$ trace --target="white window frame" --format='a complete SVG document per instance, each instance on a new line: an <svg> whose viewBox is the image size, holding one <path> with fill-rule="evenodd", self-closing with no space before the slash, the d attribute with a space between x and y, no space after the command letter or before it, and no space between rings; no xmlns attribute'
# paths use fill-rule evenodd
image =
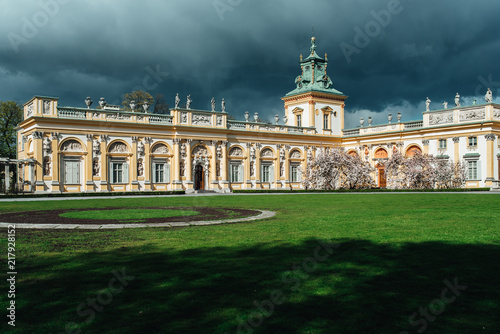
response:
<svg viewBox="0 0 500 334"><path fill-rule="evenodd" d="M62 177L64 184L69 185L81 185L81 174L82 176L81 169L82 165L80 157L76 157L72 158L70 157L66 157L64 158L63 159L63 167L62 169L63 177ZM76 176L72 173L71 172L71 176L68 177L68 164L71 165L72 172L76 172Z"/></svg>
<svg viewBox="0 0 500 334"><path fill-rule="evenodd" d="M330 115L325 113L324 115L323 113L323 126L324 130L329 130L330 128Z"/></svg>
<svg viewBox="0 0 500 334"><path fill-rule="evenodd" d="M299 163L291 163L290 166L290 178L291 182L298 183L296 182L301 182L301 178L300 165Z"/></svg>
<svg viewBox="0 0 500 334"><path fill-rule="evenodd" d="M110 184L128 184L129 182L129 165L126 161L125 159L111 159L109 163L109 172L108 170ZM119 176L118 172L121 172L121 181L119 177ZM119 169L118 165L121 165L121 169ZM117 172L117 174L114 173Z"/></svg>
<svg viewBox="0 0 500 334"><path fill-rule="evenodd" d="M479 171L478 169L479 165L478 160L469 160L468 162L467 160L468 166L468 180L478 180ZM475 165L474 167L470 166L474 164Z"/></svg>
<svg viewBox="0 0 500 334"><path fill-rule="evenodd" d="M167 160L163 159L156 159L152 161L151 168L152 183L159 184L171 183L170 182L170 165ZM163 173L163 177L161 177L161 172Z"/></svg>
<svg viewBox="0 0 500 334"><path fill-rule="evenodd" d="M241 161L231 161L230 164L230 170L229 168L230 176L230 182L233 183L242 183L244 178L243 173L243 165Z"/></svg>
<svg viewBox="0 0 500 334"><path fill-rule="evenodd" d="M264 183L270 183L274 182L274 167L273 163L268 163L264 162L262 163L261 164L261 182Z"/></svg>
<svg viewBox="0 0 500 334"><path fill-rule="evenodd" d="M477 136L470 136L472 137L468 137L468 147L477 147L478 143L478 139ZM471 142L472 140L472 144Z"/></svg>
<svg viewBox="0 0 500 334"><path fill-rule="evenodd" d="M303 115L300 114L296 115L297 127L302 127L302 116Z"/></svg>
<svg viewBox="0 0 500 334"><path fill-rule="evenodd" d="M439 139L438 144L439 149L447 149L447 139Z"/></svg>

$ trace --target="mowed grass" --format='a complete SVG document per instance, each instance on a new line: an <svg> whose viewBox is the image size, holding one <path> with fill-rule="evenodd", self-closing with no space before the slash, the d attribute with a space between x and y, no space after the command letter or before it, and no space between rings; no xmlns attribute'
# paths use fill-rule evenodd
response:
<svg viewBox="0 0 500 334"><path fill-rule="evenodd" d="M130 220L139 221L144 221L149 218L160 218L198 215L200 212L185 210L163 209L152 209L127 209L105 210L97 210L77 211L67 212L60 214L61 217L82 219L103 220L111 220L126 221Z"/></svg>
<svg viewBox="0 0 500 334"><path fill-rule="evenodd" d="M417 333L425 329L425 333L498 333L500 328L500 196L474 194L319 194L315 195L267 195L75 200L40 202L20 202L0 203L0 212L71 208L142 207L218 207L272 210L278 214L270 219L248 223L182 228L159 228L88 231L38 230L16 230L17 278L16 304L17 308L16 333L142 333ZM455 278L460 286L467 286L449 303L439 302L448 281L454 284ZM115 280L114 270L131 276L124 287ZM0 301L7 306L7 287L4 279ZM6 250L6 229L2 229L2 248ZM444 292L448 302L454 296L449 289Z"/></svg>

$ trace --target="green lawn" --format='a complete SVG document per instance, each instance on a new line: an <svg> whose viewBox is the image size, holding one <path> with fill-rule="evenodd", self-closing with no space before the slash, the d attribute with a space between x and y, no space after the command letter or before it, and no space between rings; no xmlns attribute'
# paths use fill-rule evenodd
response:
<svg viewBox="0 0 500 334"><path fill-rule="evenodd" d="M230 207L278 211L274 218L247 223L183 228L156 228L89 231L43 230L16 230L17 278L17 315L15 333L132 333L401 333L478 333L500 333L500 196L472 194L319 194L315 195L270 195L71 200L64 201L0 203L0 212L50 209L124 207ZM0 299L4 308L7 304L6 281L2 280ZM2 229L2 249L7 253L6 229ZM455 295L447 285L457 286ZM5 314L2 326L8 329Z"/></svg>

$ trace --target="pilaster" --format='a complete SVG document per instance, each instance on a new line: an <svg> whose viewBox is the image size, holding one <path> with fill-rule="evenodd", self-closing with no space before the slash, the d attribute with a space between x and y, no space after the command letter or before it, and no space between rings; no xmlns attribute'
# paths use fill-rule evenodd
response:
<svg viewBox="0 0 500 334"><path fill-rule="evenodd" d="M210 164L210 170L211 180L210 182L213 187L214 188L218 189L217 174L216 166L217 162L217 156L216 152L217 148L217 142L219 141L213 140L211 142L212 158Z"/></svg>
<svg viewBox="0 0 500 334"><path fill-rule="evenodd" d="M58 149L58 145L59 133L51 133L51 140L52 156L51 161L52 159L52 172L51 191L54 192L61 192L59 179L61 171L60 170L59 154Z"/></svg>
<svg viewBox="0 0 500 334"><path fill-rule="evenodd" d="M192 159L191 155L192 139L187 139L185 144L186 146L185 166L186 184L186 190L190 190L189 191L193 190L194 186L193 178ZM181 160L184 157L180 157Z"/></svg>
<svg viewBox="0 0 500 334"><path fill-rule="evenodd" d="M34 154L34 158L36 162L34 168L34 173L32 181L35 181L35 190L37 193L45 191L45 184L43 181L43 167L42 169L43 161L43 133L36 130L33 134Z"/></svg>
<svg viewBox="0 0 500 334"><path fill-rule="evenodd" d="M100 172L101 176L100 187L100 192L107 192L109 191L108 186L108 171L107 150L107 142L110 136L106 135L101 135L100 138L101 144L100 148L101 156L101 165Z"/></svg>
<svg viewBox="0 0 500 334"><path fill-rule="evenodd" d="M137 151L138 137L134 136L132 138L132 154L130 158L131 180L131 187L132 191L138 191L139 189L138 174L138 156L137 158L138 153Z"/></svg>
<svg viewBox="0 0 500 334"><path fill-rule="evenodd" d="M422 140L423 148L423 154L429 154L429 140Z"/></svg>
<svg viewBox="0 0 500 334"><path fill-rule="evenodd" d="M84 159L85 178L84 181L85 187L84 185L85 192L94 192L93 173L93 161L92 163L93 157L92 145L93 143L93 135L91 134L87 134L86 137L86 145L87 153Z"/></svg>
<svg viewBox="0 0 500 334"><path fill-rule="evenodd" d="M174 138L173 141L173 145L174 155L173 159L174 163L173 174L173 189L176 190L182 189L182 183L180 177L180 165L181 159L179 151L179 145L181 140L178 138Z"/></svg>
<svg viewBox="0 0 500 334"><path fill-rule="evenodd" d="M144 190L146 191L150 191L152 190L151 177L151 164L150 153L150 149L152 142L152 138L150 137L145 137L144 140L144 162L143 160L144 166Z"/></svg>
<svg viewBox="0 0 500 334"><path fill-rule="evenodd" d="M309 126L311 127L315 127L315 108L316 102L314 101L309 101Z"/></svg>
<svg viewBox="0 0 500 334"><path fill-rule="evenodd" d="M459 147L460 137L453 137L454 149L454 161L456 164L459 160L460 162L460 156Z"/></svg>
<svg viewBox="0 0 500 334"><path fill-rule="evenodd" d="M487 171L486 186L491 186L493 185L492 181L494 180L494 165L495 161L494 152L494 142L496 138L497 137L493 134L487 134L486 133L485 138L487 142Z"/></svg>

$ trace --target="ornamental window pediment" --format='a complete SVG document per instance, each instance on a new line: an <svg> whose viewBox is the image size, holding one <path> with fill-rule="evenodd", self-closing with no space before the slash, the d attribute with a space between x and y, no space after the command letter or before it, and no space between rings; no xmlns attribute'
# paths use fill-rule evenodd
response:
<svg viewBox="0 0 500 334"><path fill-rule="evenodd" d="M169 151L168 147L164 144L158 144L153 147L152 154L168 154L169 152Z"/></svg>
<svg viewBox="0 0 500 334"><path fill-rule="evenodd" d="M231 157L243 157L243 150L239 147L234 147L230 149L229 156Z"/></svg>
<svg viewBox="0 0 500 334"><path fill-rule="evenodd" d="M267 149L262 150L261 155L261 157L266 158L272 158L274 157L274 153L273 152L270 148L265 148Z"/></svg>

